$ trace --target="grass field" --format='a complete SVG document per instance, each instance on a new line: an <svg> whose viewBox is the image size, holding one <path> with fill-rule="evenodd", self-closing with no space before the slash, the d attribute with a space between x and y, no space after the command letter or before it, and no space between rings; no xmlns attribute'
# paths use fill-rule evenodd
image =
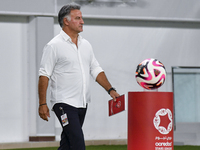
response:
<svg viewBox="0 0 200 150"><path fill-rule="evenodd" d="M86 150L127 150L127 146L125 145L103 145L101 146L88 146L87 145ZM200 146L174 146L174 150L200 150ZM57 147L50 147L48 148L33 148L17 149L9 149L12 150L57 150Z"/></svg>

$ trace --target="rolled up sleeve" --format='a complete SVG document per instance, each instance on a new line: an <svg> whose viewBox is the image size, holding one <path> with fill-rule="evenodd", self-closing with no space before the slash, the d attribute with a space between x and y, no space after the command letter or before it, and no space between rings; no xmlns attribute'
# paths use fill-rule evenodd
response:
<svg viewBox="0 0 200 150"><path fill-rule="evenodd" d="M97 77L99 73L104 71L101 67L97 60L96 59L94 55L94 53L92 53L91 69L90 70L91 76L92 76L94 80L96 80L96 76Z"/></svg>
<svg viewBox="0 0 200 150"><path fill-rule="evenodd" d="M39 74L39 76L45 76L49 78L51 77L56 61L56 57L55 53L53 49L50 45L46 45L44 48L42 57L40 65Z"/></svg>

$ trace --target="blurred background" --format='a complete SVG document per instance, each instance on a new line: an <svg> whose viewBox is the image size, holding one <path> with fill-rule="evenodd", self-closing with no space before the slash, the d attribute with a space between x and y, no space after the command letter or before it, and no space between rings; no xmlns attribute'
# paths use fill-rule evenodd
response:
<svg viewBox="0 0 200 150"><path fill-rule="evenodd" d="M138 64L143 60L147 58L155 58L161 61L165 65L167 76L165 83L158 91L170 92L174 92L176 129L174 135L175 144L192 145L200 145L200 96L199 92L200 82L200 61L199 57L200 53L200 0L94 0L0 0L0 78L0 143L11 143L35 141L41 141L42 137L44 141L59 141L60 137L61 127L52 111L51 116L48 122L43 121L38 114L38 96L37 91L38 71L43 49L46 43L59 33L61 29L57 21L57 14L61 7L66 4L72 2L78 3L82 6L81 10L83 14L84 24L84 31L80 34L92 44L97 59L101 65L110 81L120 94L125 94L127 102L128 96L128 92L139 91L144 91L137 83L135 79L135 71ZM91 79L92 102L89 105L88 110L83 128L86 141L121 141L126 144L127 140L127 105L126 111L108 118L108 102L111 98L104 89ZM49 100L48 95L48 106L51 107Z"/></svg>

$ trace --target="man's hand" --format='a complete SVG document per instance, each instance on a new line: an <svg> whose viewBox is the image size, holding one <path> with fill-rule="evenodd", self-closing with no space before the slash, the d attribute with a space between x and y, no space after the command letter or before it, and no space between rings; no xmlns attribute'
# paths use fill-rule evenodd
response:
<svg viewBox="0 0 200 150"><path fill-rule="evenodd" d="M43 120L44 120L48 121L48 117L50 117L49 110L48 106L46 105L41 105L43 106L39 106L39 111L38 109L39 115Z"/></svg>
<svg viewBox="0 0 200 150"><path fill-rule="evenodd" d="M110 91L110 96L112 97L115 102L116 100L116 98L120 96L115 90L111 90L113 91Z"/></svg>
<svg viewBox="0 0 200 150"><path fill-rule="evenodd" d="M46 102L46 93L48 85L49 78L45 76L41 76L39 77L38 88L39 100L39 104L42 104L39 106L38 113L39 111L39 116L44 120L48 121L48 117L50 117L48 105L47 107Z"/></svg>

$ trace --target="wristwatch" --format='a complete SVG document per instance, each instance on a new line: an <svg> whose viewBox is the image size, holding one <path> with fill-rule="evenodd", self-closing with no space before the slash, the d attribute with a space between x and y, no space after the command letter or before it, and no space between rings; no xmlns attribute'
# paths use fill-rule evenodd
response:
<svg viewBox="0 0 200 150"><path fill-rule="evenodd" d="M112 90L116 91L116 89L112 87L108 90L108 94L110 95L110 93Z"/></svg>

